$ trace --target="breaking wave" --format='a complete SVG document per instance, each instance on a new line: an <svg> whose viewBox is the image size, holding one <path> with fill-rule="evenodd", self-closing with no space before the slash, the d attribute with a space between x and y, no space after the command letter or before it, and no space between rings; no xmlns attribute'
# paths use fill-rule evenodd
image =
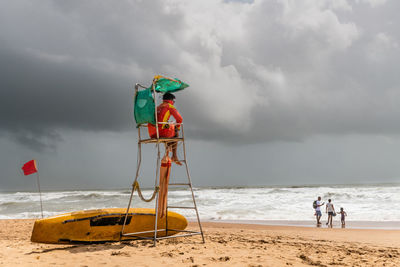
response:
<svg viewBox="0 0 400 267"><path fill-rule="evenodd" d="M400 210L400 185L348 186L284 186L280 187L198 188L194 190L200 215L203 220L280 220L293 221L314 219L312 206L312 202L320 195L325 202L330 198L337 209L343 207L347 213L349 221L400 221L400 213L395 211ZM64 191L43 192L42 196L44 212L47 216L79 210L121 207L126 207L131 192L125 189L121 190ZM39 194L35 192L12 192L10 193L0 193L0 219L15 218L40 218ZM193 205L190 191L171 189L169 193L169 205L189 206ZM154 208L154 201L150 203L141 202L136 193L132 203L132 207ZM191 219L196 217L193 210L176 210ZM143 190L144 196L150 196L154 190Z"/></svg>

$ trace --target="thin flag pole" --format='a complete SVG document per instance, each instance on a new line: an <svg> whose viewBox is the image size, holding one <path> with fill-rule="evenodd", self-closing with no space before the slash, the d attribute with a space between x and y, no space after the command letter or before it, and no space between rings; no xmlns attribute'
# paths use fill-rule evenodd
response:
<svg viewBox="0 0 400 267"><path fill-rule="evenodd" d="M39 173L38 171L36 172L37 176L37 181L39 193L40 199L41 213L42 219L43 217L43 212L42 199L40 187L39 178Z"/></svg>

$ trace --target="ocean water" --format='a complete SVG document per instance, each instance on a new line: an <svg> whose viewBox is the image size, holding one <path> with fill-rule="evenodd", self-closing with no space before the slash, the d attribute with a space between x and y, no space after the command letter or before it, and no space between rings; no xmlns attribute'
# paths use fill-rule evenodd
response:
<svg viewBox="0 0 400 267"><path fill-rule="evenodd" d="M294 221L311 221L315 219L312 204L319 195L325 203L330 197L337 211L342 206L348 215L347 221L400 222L400 184L360 185L346 186L342 185L330 186L300 186L290 187L286 186L230 188L195 188L195 195L201 220L243 221L269 221L273 220ZM49 216L78 210L123 207L127 206L130 194L130 190L61 191L42 192L44 215ZM40 213L39 193L35 192L1 192L0 197L0 219L40 218ZM169 190L169 205L178 206L192 206L191 194L189 190ZM142 202L135 192L132 207L154 208L154 201L150 203ZM194 211L190 210L175 210L190 219L196 219ZM151 195L152 190L145 190L144 194L146 198Z"/></svg>

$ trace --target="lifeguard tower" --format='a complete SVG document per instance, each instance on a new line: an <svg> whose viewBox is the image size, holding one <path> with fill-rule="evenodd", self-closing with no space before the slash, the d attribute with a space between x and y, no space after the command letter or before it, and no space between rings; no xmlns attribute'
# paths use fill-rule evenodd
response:
<svg viewBox="0 0 400 267"><path fill-rule="evenodd" d="M158 121L157 116L157 94L170 92L171 93L185 89L188 85L180 80L168 78L157 74L154 78L150 88L137 83L135 86L134 103L134 114L138 132L138 142L137 167L129 201L122 228L121 237L125 237L141 239L153 240L156 247L157 240L189 236L200 235L204 244L205 241L191 181L186 155L185 139L183 125L181 122L179 138L161 138L159 134L158 126L167 123ZM171 141L182 145L183 159L178 161L182 163L182 167L186 169L187 182L179 183L170 183L166 185L171 186L185 188L190 191L193 205L189 206L171 206L166 203L166 214L164 227L160 227L158 203L159 205L160 180L159 180L161 164L161 147L163 144L166 150ZM128 233L124 232L130 207L133 206L133 195L136 190L142 201L150 202L155 199L154 230L139 232ZM157 149L156 175L155 180L154 191L152 195L149 199L145 199L141 192L139 184L140 170L142 159L142 145L146 144L155 144ZM199 231L168 229L168 210L180 210L178 209L192 210L195 212ZM142 129L147 128L149 124L155 125L157 133L156 138L143 138ZM168 231L178 233L174 235L168 235ZM151 235L143 238L143 234Z"/></svg>

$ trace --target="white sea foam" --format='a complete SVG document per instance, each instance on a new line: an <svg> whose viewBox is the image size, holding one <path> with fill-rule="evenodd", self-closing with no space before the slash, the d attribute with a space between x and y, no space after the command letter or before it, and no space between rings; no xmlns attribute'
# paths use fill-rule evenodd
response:
<svg viewBox="0 0 400 267"><path fill-rule="evenodd" d="M375 186L331 186L309 187L265 187L243 188L195 188L195 194L200 216L204 220L274 220L297 221L308 221L314 219L312 206L312 202L320 195L325 203L330 197L337 211L342 206L348 214L347 221L400 221L400 185L377 185ZM45 217L77 210L122 207L126 207L129 199L130 192L126 190L93 190L91 191L67 191L43 192L42 196ZM0 219L23 218L40 218L39 194L35 192L13 192L11 193L0 193ZM175 206L191 206L191 192L186 190L170 190L169 195L169 204ZM148 203L140 201L136 195L133 200L133 207L139 207L154 208L154 202ZM195 213L191 210L176 210L191 219L195 219ZM143 192L146 197L153 193L150 189Z"/></svg>

